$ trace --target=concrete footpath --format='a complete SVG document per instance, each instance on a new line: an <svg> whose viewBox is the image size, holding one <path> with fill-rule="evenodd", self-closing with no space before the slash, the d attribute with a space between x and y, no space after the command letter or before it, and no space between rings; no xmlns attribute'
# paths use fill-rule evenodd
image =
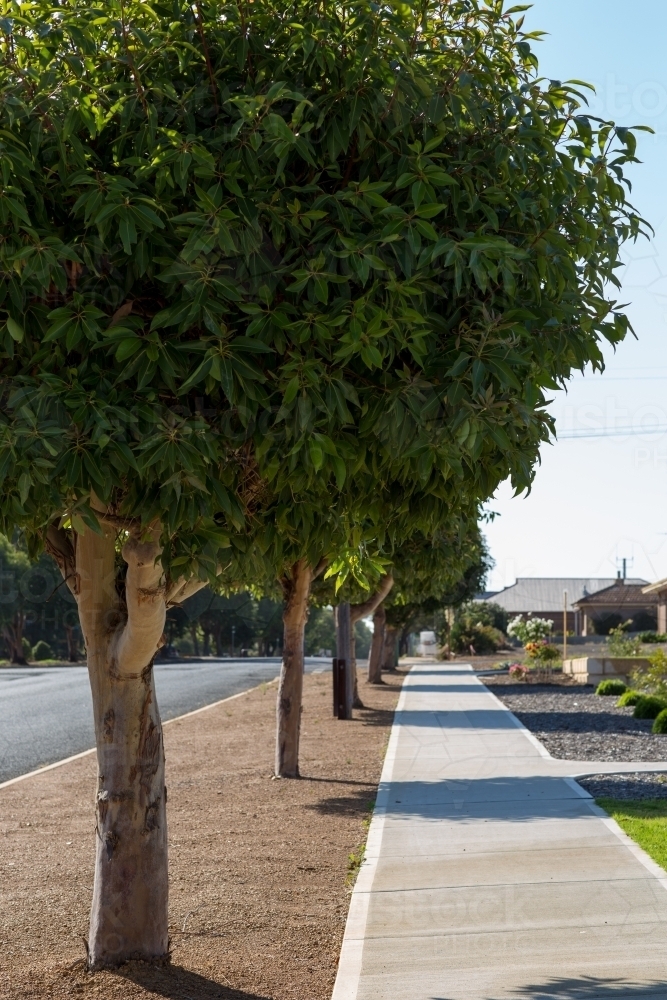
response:
<svg viewBox="0 0 667 1000"><path fill-rule="evenodd" d="M363 865L353 892L333 1000L575 1000L640 1000L667 999L667 876L595 804L573 778L593 773L667 769L667 764L556 761L464 664L423 663L414 667L405 682L396 713Z"/></svg>

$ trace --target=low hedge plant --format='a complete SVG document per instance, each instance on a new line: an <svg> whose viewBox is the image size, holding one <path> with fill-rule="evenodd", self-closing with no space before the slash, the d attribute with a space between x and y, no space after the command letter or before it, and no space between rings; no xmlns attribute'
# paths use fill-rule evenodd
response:
<svg viewBox="0 0 667 1000"><path fill-rule="evenodd" d="M667 702L660 697L649 695L643 695L636 702L633 715L638 719L651 719L655 720L667 707Z"/></svg>
<svg viewBox="0 0 667 1000"><path fill-rule="evenodd" d="M608 679L600 682L596 689L596 695L603 696L615 696L622 695L626 692L627 688L626 684L621 679Z"/></svg>
<svg viewBox="0 0 667 1000"><path fill-rule="evenodd" d="M640 698L645 697L640 692L633 689L628 689L622 694L617 703L617 707L621 707L636 706L636 705Z"/></svg>
<svg viewBox="0 0 667 1000"><path fill-rule="evenodd" d="M652 728L652 732L655 734L667 734L667 709L663 709L655 719Z"/></svg>

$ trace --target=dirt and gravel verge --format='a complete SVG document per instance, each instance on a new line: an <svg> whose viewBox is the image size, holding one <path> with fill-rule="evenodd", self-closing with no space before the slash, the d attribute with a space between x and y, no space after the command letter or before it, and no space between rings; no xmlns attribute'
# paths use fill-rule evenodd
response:
<svg viewBox="0 0 667 1000"><path fill-rule="evenodd" d="M360 672L360 692L367 706L350 724L332 719L331 675L306 675L301 755L303 780L272 780L275 686L269 685L165 727L170 835L170 904L171 964L161 969L133 962L116 972L87 973L84 950L93 872L95 761L92 755L0 790L0 997L4 1000L95 998L114 1000L160 997L188 1000L329 1000L349 902L349 857L365 838L365 822L372 806L403 674L388 675L386 686L369 688Z"/></svg>

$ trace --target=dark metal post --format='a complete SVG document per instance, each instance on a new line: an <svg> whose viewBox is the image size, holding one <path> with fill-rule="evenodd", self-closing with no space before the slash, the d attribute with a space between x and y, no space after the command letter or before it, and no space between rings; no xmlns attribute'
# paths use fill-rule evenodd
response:
<svg viewBox="0 0 667 1000"><path fill-rule="evenodd" d="M352 663L350 655L351 643L351 629L350 604L346 602L338 605L335 610L337 658L340 688L340 695L337 700L339 705L338 718L351 719L354 691L354 680L352 674Z"/></svg>
<svg viewBox="0 0 667 1000"><path fill-rule="evenodd" d="M346 704L345 697L346 682L345 661L334 657L333 662L333 713L335 718L341 719L345 719Z"/></svg>

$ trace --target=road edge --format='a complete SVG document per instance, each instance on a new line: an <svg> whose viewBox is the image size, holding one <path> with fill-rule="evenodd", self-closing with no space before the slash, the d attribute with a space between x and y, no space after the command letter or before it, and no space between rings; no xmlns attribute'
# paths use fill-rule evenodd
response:
<svg viewBox="0 0 667 1000"><path fill-rule="evenodd" d="M95 753L97 748L93 747L89 749L16 777L0 783L0 790L11 786L20 782L47 772ZM237 699L260 688L277 683L279 676L264 682L242 691L179 716L166 720L162 723L163 727L209 710L229 701Z"/></svg>

